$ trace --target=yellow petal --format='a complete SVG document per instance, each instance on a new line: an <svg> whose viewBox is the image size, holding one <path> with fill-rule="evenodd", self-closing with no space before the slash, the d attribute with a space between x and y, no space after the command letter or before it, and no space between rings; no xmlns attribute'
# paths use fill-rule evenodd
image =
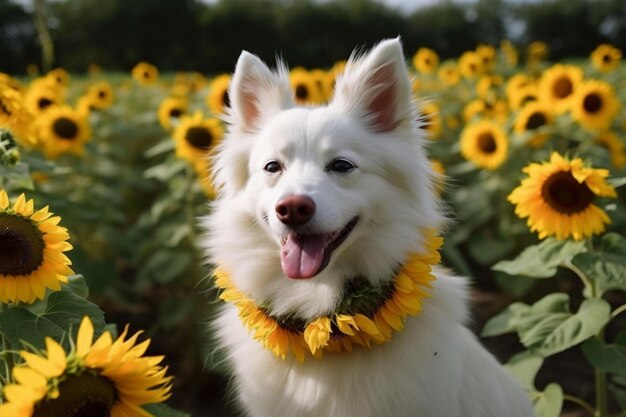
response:
<svg viewBox="0 0 626 417"><path fill-rule="evenodd" d="M29 367L44 376L48 378L58 377L64 372L65 366L61 367L57 366L50 361L42 357L29 352L24 351L20 351L20 354L24 360L25 360Z"/></svg>
<svg viewBox="0 0 626 417"><path fill-rule="evenodd" d="M18 214L23 214L26 208L26 201L25 194L22 193L15 202L13 208Z"/></svg>
<svg viewBox="0 0 626 417"><path fill-rule="evenodd" d="M53 339L47 336L45 340L46 344L48 360L55 366L65 371L67 357L65 351L62 346Z"/></svg>
<svg viewBox="0 0 626 417"><path fill-rule="evenodd" d="M47 387L47 379L43 376L35 371L27 367L21 366L17 366L12 369L12 374L15 381L22 385L28 386L35 391L39 393L40 391L42 396L46 393Z"/></svg>
<svg viewBox="0 0 626 417"><path fill-rule="evenodd" d="M93 325L89 317L85 316L82 321L79 328L77 336L76 348L76 352L77 356L81 357L85 356L91 347L93 342L94 330Z"/></svg>
<svg viewBox="0 0 626 417"><path fill-rule="evenodd" d="M8 208L9 204L9 201L8 196L5 190L1 188L0 193L0 210L4 210Z"/></svg>

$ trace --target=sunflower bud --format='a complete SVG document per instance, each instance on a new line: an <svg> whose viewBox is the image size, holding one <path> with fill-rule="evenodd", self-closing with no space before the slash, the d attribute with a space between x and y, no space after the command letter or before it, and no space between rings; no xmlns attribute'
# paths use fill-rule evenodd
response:
<svg viewBox="0 0 626 417"><path fill-rule="evenodd" d="M16 143L12 135L9 131L4 130L0 130L0 164L7 166L14 166L19 161L20 157L20 152L16 147Z"/></svg>

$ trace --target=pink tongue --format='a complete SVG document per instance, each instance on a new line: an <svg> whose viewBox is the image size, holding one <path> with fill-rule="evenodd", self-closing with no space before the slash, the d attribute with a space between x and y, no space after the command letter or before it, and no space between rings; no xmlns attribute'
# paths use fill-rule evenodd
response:
<svg viewBox="0 0 626 417"><path fill-rule="evenodd" d="M291 232L281 250L281 266L283 271L289 278L296 279L306 279L311 278L317 274L321 267L324 257L324 250L326 246L327 235L321 235L298 237Z"/></svg>

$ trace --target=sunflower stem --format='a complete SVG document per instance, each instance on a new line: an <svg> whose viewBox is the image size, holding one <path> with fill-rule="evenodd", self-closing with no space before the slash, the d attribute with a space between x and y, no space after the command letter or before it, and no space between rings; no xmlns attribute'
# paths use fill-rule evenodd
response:
<svg viewBox="0 0 626 417"><path fill-rule="evenodd" d="M592 405L591 405L582 399L578 397L571 395L566 394L563 396L564 400L574 403L578 405L584 409L591 415L595 415L595 410Z"/></svg>
<svg viewBox="0 0 626 417"><path fill-rule="evenodd" d="M598 368L594 369L595 374L595 378L596 410L594 416L599 417L608 417L607 397L606 376L606 371ZM601 341L603 339L599 337Z"/></svg>
<svg viewBox="0 0 626 417"><path fill-rule="evenodd" d="M626 311L626 304L624 304L614 310L611 314L611 319L615 318L616 317L620 314Z"/></svg>
<svg viewBox="0 0 626 417"><path fill-rule="evenodd" d="M584 285L589 291L591 298L598 298L599 296L597 293L596 287L591 279L581 270L577 267L570 261L565 261L562 265L575 273L583 283Z"/></svg>

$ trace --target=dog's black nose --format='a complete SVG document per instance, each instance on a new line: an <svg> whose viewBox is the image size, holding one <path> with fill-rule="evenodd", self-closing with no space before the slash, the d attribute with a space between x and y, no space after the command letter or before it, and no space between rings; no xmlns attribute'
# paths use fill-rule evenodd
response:
<svg viewBox="0 0 626 417"><path fill-rule="evenodd" d="M284 198L277 203L275 209L278 219L285 224L293 227L300 226L308 222L314 215L316 208L315 202L309 197L301 195L292 195Z"/></svg>

